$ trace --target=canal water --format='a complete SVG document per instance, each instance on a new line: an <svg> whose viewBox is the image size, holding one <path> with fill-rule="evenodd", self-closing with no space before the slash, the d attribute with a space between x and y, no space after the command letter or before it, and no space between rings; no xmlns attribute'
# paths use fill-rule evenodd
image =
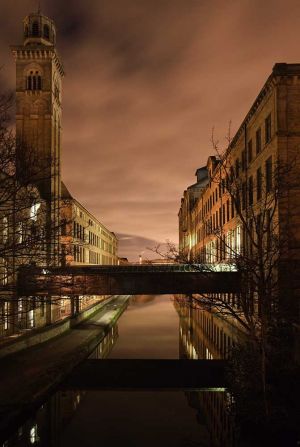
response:
<svg viewBox="0 0 300 447"><path fill-rule="evenodd" d="M30 420L17 429L14 435L5 443L4 447L33 445L49 447L101 447L117 446L132 447L138 446L153 447L167 446L189 447L232 446L231 428L226 413L228 397L224 390L218 391L134 391L68 391L60 390L49 399ZM131 297L128 307L115 326L90 357L93 358L136 359L171 359L188 358L192 360L199 358L216 358L217 354L213 347L209 345L198 323L205 320L198 315L198 311L191 309L180 301L174 300L173 296L142 296Z"/></svg>

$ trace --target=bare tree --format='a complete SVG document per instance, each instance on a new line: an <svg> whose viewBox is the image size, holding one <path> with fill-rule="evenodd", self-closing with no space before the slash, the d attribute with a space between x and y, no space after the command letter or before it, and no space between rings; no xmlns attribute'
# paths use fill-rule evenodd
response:
<svg viewBox="0 0 300 447"><path fill-rule="evenodd" d="M45 165L51 166L57 161L51 160L41 161L39 152L34 148L27 147L24 143L17 141L13 131L10 127L10 113L13 102L13 96L9 93L0 95L0 325L6 334L9 325L13 332L27 324L28 313L39 307L45 308L45 299L35 297L27 298L17 296L16 286L18 269L24 265L33 264L47 266L57 262L53 254L61 258L64 254L59 252L62 227L65 222L52 219L50 213L53 209L53 204L50 199L41 195L39 188L42 182L51 182L51 172L55 173L55 169L45 169ZM56 205L56 213L60 213L60 202ZM59 301L52 298L52 305Z"/></svg>
<svg viewBox="0 0 300 447"><path fill-rule="evenodd" d="M218 264L226 268L226 264L236 269L241 275L241 291L237 294L195 294L187 305L198 306L228 319L240 328L246 335L249 353L258 363L254 367L259 375L265 418L270 414L270 395L268 388L275 351L282 343L281 337L285 336L285 344L282 351L286 354L289 350L289 361L292 362L293 326L297 317L285 302L291 303L286 290L284 298L280 278L285 275L286 263L281 261L289 258L288 248L289 241L293 240L290 226L284 224L286 216L282 213L283 205L287 199L288 190L293 187L298 170L298 160L269 159L265 162L264 169L258 168L255 175L248 173L246 150L242 155L241 163L232 157L230 127L229 125L226 148L222 150L212 132L212 143L217 161L216 168L209 178L211 189L215 191L221 204L219 210L213 215L211 206L200 210L201 200L197 200L191 212L192 232L201 231L203 244L195 250L178 250L175 244L168 243L165 251L160 245L151 249L163 257L182 263L192 264L194 269L198 269L204 272L214 270ZM236 351L241 363L246 357L239 346Z"/></svg>

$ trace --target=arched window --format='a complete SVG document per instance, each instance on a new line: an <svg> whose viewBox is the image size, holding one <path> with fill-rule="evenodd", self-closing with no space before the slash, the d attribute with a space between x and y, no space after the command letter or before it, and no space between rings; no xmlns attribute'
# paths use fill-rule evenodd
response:
<svg viewBox="0 0 300 447"><path fill-rule="evenodd" d="M38 90L42 90L42 77L38 71L35 72L35 74L32 70L27 77L26 80L26 89L29 90L35 91Z"/></svg>
<svg viewBox="0 0 300 447"><path fill-rule="evenodd" d="M50 30L48 25L46 25L48 24L44 25L43 33L45 38L48 39L49 39L50 35Z"/></svg>
<svg viewBox="0 0 300 447"><path fill-rule="evenodd" d="M34 37L38 37L39 35L39 25L37 21L35 21L34 23L33 21L32 28L32 36Z"/></svg>

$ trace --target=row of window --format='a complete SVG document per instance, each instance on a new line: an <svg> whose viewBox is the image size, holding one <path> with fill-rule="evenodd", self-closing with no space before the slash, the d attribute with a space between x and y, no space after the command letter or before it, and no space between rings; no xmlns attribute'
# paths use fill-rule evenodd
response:
<svg viewBox="0 0 300 447"><path fill-rule="evenodd" d="M86 256L88 252L88 263L92 264L105 265L110 265L114 264L114 259L110 256L105 255L86 249L82 246L74 245L73 251L74 259L75 262L86 263Z"/></svg>
<svg viewBox="0 0 300 447"><path fill-rule="evenodd" d="M235 195L235 199L228 199L225 203L221 205L219 209L204 223L205 227L204 235L206 236L230 220L230 219L235 217L235 209L241 206L242 210L246 209L248 205L251 206L254 204L254 193L256 189L256 199L257 201L261 200L263 192L263 187L265 184L265 192L266 194L272 191L273 185L273 176L272 155L266 160L264 173L265 183L263 183L263 176L261 167L258 168L256 174L256 185L254 185L254 177L250 176L247 182L243 182L241 186L241 199L240 194L238 190ZM199 211L195 218L195 226L200 223L210 208L210 205L207 210L205 207ZM218 195L218 189L216 189L207 203L213 202L212 197L217 199Z"/></svg>
<svg viewBox="0 0 300 447"><path fill-rule="evenodd" d="M233 260L243 252L248 252L249 256L253 254L254 246L254 242L261 238L261 242L266 245L267 250L271 250L272 240L271 236L273 231L273 226L272 219L273 209L268 209L263 216L260 212L255 219L249 219L249 226L246 231L245 227L238 226L234 229L230 230L225 234L207 243L204 250L203 247L201 254L201 258L202 262L213 263L225 260Z"/></svg>
<svg viewBox="0 0 300 447"><path fill-rule="evenodd" d="M115 241L115 238L106 231L96 222L86 216L82 210L77 206L74 206L75 214L77 216L81 219L87 222L88 226L94 229L94 231L98 232L100 235L100 233L107 239L113 242Z"/></svg>
<svg viewBox="0 0 300 447"><path fill-rule="evenodd" d="M243 173L246 171L248 165L252 162L253 158L253 149L252 138L248 142L248 147L242 151L242 158L241 163L238 157L234 165L230 167L230 178L223 179L220 181L218 186L206 202L204 203L202 211L202 215L207 214L218 200L229 188L229 183L233 183L234 179L238 179L240 175L240 167ZM272 134L271 119L271 114L269 114L265 120L265 145L269 143L271 139ZM256 156L260 153L262 149L262 133L260 127L256 132L255 138L256 146ZM271 172L266 173L267 185L267 191L270 191L269 184L270 176L267 175ZM272 163L271 166L272 169ZM211 182L210 185L211 188Z"/></svg>
<svg viewBox="0 0 300 447"><path fill-rule="evenodd" d="M26 90L33 91L38 91L42 90L42 79L41 75L37 72L36 73L30 72L26 79Z"/></svg>
<svg viewBox="0 0 300 447"><path fill-rule="evenodd" d="M252 139L248 141L247 149L242 150L242 160L241 165L242 171L245 171L247 167L252 161L254 159ZM271 140L272 134L271 114L269 114L265 120L264 129L264 142L266 146ZM256 130L255 139L255 144L256 156L261 152L262 148L262 135L261 128ZM239 173L239 169L237 166L236 171L237 178ZM236 160L236 166L239 165L239 160Z"/></svg>

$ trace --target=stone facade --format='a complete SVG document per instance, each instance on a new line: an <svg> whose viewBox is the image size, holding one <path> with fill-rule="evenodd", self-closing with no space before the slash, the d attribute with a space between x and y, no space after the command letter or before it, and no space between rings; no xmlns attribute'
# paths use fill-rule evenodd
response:
<svg viewBox="0 0 300 447"><path fill-rule="evenodd" d="M66 265L83 265L87 264L100 265L118 265L117 246L117 239L114 233L110 231L90 213L77 201L71 195L63 183L62 185L62 201L61 214L66 223L62 231L62 245L64 253L63 257Z"/></svg>
<svg viewBox="0 0 300 447"><path fill-rule="evenodd" d="M34 13L25 18L23 24L23 33L24 39L22 45L12 46L12 50L16 64L16 134L18 142L17 149L17 163L19 171L19 178L22 179L25 170L26 177L37 185L42 197L47 201L47 244L49 251L48 262L59 264L59 241L61 178L61 127L62 115L61 102L62 80L64 72L60 58L55 48L56 34L54 23L48 18L38 13Z"/></svg>
<svg viewBox="0 0 300 447"><path fill-rule="evenodd" d="M64 76L64 69L56 48L56 29L53 21L39 12L26 16L23 22L23 43L11 47L16 65L16 152L15 159L17 175L14 179L15 197L25 194L22 206L16 207L15 198L12 208L10 198L6 203L11 209L10 215L2 209L0 215L0 291L0 336L7 336L19 333L24 329L36 328L57 321L70 315L74 306L68 297L53 297L41 300L15 297L16 272L20 265L33 264L44 266L95 264L117 264L117 238L75 199L70 194L61 179L62 101L62 80ZM76 313L105 298L104 296L77 297L76 306ZM6 179L3 184L9 190ZM0 186L2 191L2 176Z"/></svg>
<svg viewBox="0 0 300 447"><path fill-rule="evenodd" d="M209 157L206 168L207 176L206 183L197 198L191 203L189 189L184 193L179 214L179 246L182 251L186 250L191 260L208 263L234 263L239 256L251 256L259 233L265 240L264 248L267 253L270 240L278 240L278 251L276 255L279 260L278 283L282 295L289 295L292 299L294 309L297 313L299 290L298 278L300 257L300 86L300 64L276 64L273 70L245 118L239 129L220 158Z"/></svg>

